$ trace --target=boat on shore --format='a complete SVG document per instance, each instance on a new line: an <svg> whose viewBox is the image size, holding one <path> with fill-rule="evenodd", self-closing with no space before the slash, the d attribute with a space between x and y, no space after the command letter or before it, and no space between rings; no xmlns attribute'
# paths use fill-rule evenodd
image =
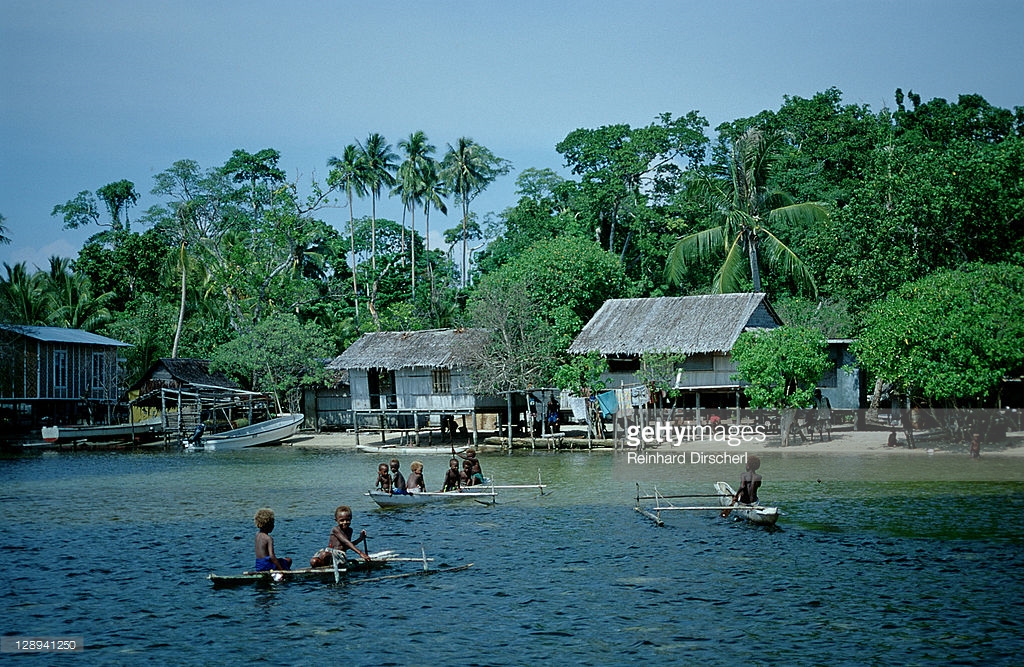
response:
<svg viewBox="0 0 1024 667"><path fill-rule="evenodd" d="M242 448L275 445L292 436L300 429L305 416L300 413L286 413L269 420L220 433L201 436L201 446L195 449L207 449L221 451L228 451Z"/></svg>
<svg viewBox="0 0 1024 667"><path fill-rule="evenodd" d="M735 492L728 483L721 481L714 484L715 494L705 493L666 495L661 493L655 488L653 495L640 495L639 483L634 510L663 527L664 523L661 517L661 512L681 511L716 512L723 517L734 516L756 525L767 526L775 526L780 514L778 507L769 507L756 504L747 504L734 502ZM672 500L683 498L713 498L718 500L718 504L684 505L673 505ZM654 507L646 508L640 504L644 500L654 500Z"/></svg>
<svg viewBox="0 0 1024 667"><path fill-rule="evenodd" d="M164 432L164 425L161 417L157 416L143 421L121 424L91 425L62 425L42 427L41 432L43 440L49 443L66 442L71 442L83 440L94 441L131 440L154 440Z"/></svg>
<svg viewBox="0 0 1024 667"><path fill-rule="evenodd" d="M415 455L419 454L430 455L437 455L452 454L452 446L426 446L404 445L364 445L360 444L355 447L358 452L365 453L393 455ZM460 453L464 453L469 447L465 446L455 447L455 452ZM482 451L478 447L475 451Z"/></svg>

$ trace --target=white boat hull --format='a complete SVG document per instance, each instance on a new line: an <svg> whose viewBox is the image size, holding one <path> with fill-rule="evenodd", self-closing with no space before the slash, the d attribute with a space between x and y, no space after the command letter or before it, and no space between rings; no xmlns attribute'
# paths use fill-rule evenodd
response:
<svg viewBox="0 0 1024 667"><path fill-rule="evenodd" d="M452 451L451 446L381 445L360 445L355 446L358 452L365 453L392 455L450 455ZM499 451L502 447L495 445L479 445L474 447L462 445L455 448L456 452L463 453L472 447L478 452L487 451Z"/></svg>
<svg viewBox="0 0 1024 667"><path fill-rule="evenodd" d="M222 433L210 435L203 435L202 440L203 448L221 451L277 444L295 434L300 429L305 415L298 413L293 414L283 414L273 419Z"/></svg>
<svg viewBox="0 0 1024 667"><path fill-rule="evenodd" d="M476 490L464 489L460 491L438 492L423 492L404 494L392 494L380 491L370 491L366 494L381 507L388 508L440 503L447 503L473 501L485 504L495 504L497 491L489 486L479 486Z"/></svg>
<svg viewBox="0 0 1024 667"><path fill-rule="evenodd" d="M744 519L753 524L770 526L775 525L779 517L779 511L777 507L765 507L732 502L736 493L728 483L722 481L714 483L719 496L720 505L730 510L730 514Z"/></svg>
<svg viewBox="0 0 1024 667"><path fill-rule="evenodd" d="M48 442L87 440L108 440L130 438L154 438L164 431L161 417L156 417L131 424L54 426L42 428L42 438Z"/></svg>

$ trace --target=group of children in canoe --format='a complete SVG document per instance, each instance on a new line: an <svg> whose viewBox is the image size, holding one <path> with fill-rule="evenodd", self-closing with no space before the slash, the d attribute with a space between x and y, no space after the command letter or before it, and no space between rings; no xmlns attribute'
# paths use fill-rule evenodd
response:
<svg viewBox="0 0 1024 667"><path fill-rule="evenodd" d="M357 538L353 540L352 511L350 507L342 505L335 510L334 517L336 524L331 531L327 548L319 550L310 560L310 567L324 567L332 564L332 554L328 549L352 551L364 560L370 560L368 553L358 548L359 542L366 548L366 533L363 529ZM275 555L272 534L276 518L272 509L262 508L255 514L254 521L258 531L255 538L255 571L291 570L292 559ZM427 491L423 476L423 464L415 460L410 467L412 471L407 481L401 471L399 459L392 459L389 464L381 463L378 467L377 489L390 493L414 493ZM473 449L468 449L465 455L457 454L454 450L441 492L458 490L465 486L481 485L484 481L480 464ZM456 455L464 459L461 469Z"/></svg>
<svg viewBox="0 0 1024 667"><path fill-rule="evenodd" d="M394 457L389 463L379 463L375 490L391 494L403 494L425 492L427 488L423 476L423 463L414 460L410 466L412 472L407 480L400 470L400 461ZM461 488L485 483L480 463L473 449L468 449L464 455L453 450L453 454L440 491L445 492L461 490ZM464 459L461 468L457 456Z"/></svg>

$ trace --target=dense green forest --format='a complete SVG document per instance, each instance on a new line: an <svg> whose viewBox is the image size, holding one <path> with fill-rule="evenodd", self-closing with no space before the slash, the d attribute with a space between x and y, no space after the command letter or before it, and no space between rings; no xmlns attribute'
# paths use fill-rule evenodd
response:
<svg viewBox="0 0 1024 667"><path fill-rule="evenodd" d="M501 354L520 365L503 380L511 385L552 383L567 361L563 350L606 298L763 290L787 324L819 330L825 337L863 337L863 362L877 377L914 387L925 400L989 401L1002 377L1024 371L1024 304L1024 108L998 109L976 95L961 95L955 103L896 90L893 109L844 104L840 90L830 89L810 98L786 97L779 108L710 128L698 112L658 115L644 128L620 124L573 130L555 147L571 177L541 168L523 168L515 178L518 199L498 214L475 211L474 199L498 178L512 174L512 165L480 144L462 137L440 150L420 131L393 144L377 133L326 157L327 181L288 182L275 149L235 150L220 167L204 167L186 158L167 167L148 187L163 203L139 212L137 185L128 179L84 191L52 210L66 228L96 227L76 259L52 258L48 272L4 264L0 285L0 311L7 322L82 328L128 342L128 382L136 378L158 357L209 357L254 388L284 390L325 380L322 363L367 331L480 325L503 333ZM926 386L942 365L979 369L964 382ZM377 203L386 196L400 199L405 211L400 221L377 218ZM958 325L989 333L956 341L958 329L937 323L955 302ZM326 206L348 207L348 226L337 230L319 219ZM446 224L443 247L429 246L430 225Z"/></svg>

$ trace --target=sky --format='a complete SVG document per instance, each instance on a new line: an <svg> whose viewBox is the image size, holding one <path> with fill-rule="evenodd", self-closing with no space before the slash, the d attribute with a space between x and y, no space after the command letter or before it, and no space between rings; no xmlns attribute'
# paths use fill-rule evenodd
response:
<svg viewBox="0 0 1024 667"><path fill-rule="evenodd" d="M393 144L421 129L441 153L461 136L470 137L512 163L513 169L473 202L479 217L515 204L515 177L525 168L550 168L569 176L554 146L573 130L622 123L643 127L665 111L679 117L694 109L710 122L709 137L718 124L780 107L786 96L810 97L833 86L843 92L843 103L893 108L896 87L917 92L925 100L976 93L1003 109L1024 105L1024 4L1017 0L755 1L626 0L598 2L568 0L312 2L185 0L0 0L0 209L12 244L0 246L0 263L46 268L52 255L75 258L85 239L100 229L64 230L52 207L112 182L128 178L142 196L132 218L160 200L150 194L154 176L184 158L209 168L222 166L234 150L276 149L290 181L325 180L328 159L377 131ZM449 206L449 216L431 215L432 248L440 245L440 230L458 225L457 207ZM322 211L320 218L344 231L349 212L340 205ZM395 200L378 203L378 216L401 220L401 205ZM355 203L355 216L370 215L370 200Z"/></svg>

